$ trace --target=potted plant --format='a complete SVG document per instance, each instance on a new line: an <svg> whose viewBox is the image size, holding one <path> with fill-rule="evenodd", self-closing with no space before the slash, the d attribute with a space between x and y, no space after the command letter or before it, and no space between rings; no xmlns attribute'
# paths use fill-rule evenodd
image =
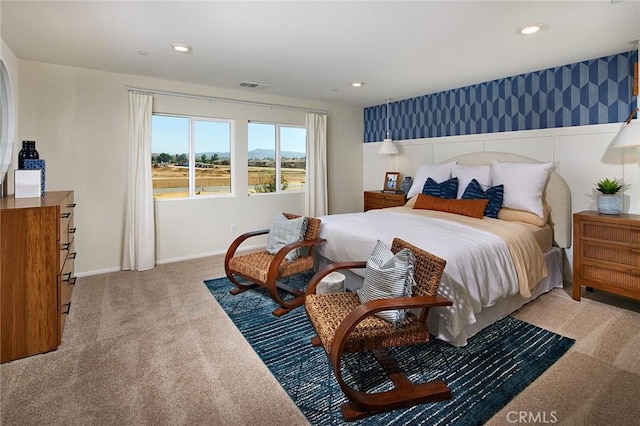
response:
<svg viewBox="0 0 640 426"><path fill-rule="evenodd" d="M623 199L620 193L624 186L622 182L616 179L605 178L596 183L596 189L599 193L597 196L597 208L599 213L604 214L619 214L622 210Z"/></svg>

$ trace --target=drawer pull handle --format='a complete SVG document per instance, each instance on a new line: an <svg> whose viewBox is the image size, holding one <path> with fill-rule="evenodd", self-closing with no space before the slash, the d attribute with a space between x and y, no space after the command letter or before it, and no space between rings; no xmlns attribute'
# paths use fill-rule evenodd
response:
<svg viewBox="0 0 640 426"><path fill-rule="evenodd" d="M67 277L64 279L64 282L68 283L71 285L75 285L77 278L76 276L72 277L71 278L72 272L70 272L64 275Z"/></svg>
<svg viewBox="0 0 640 426"><path fill-rule="evenodd" d="M76 258L77 252L72 252L74 253L70 253L68 259L75 260Z"/></svg>
<svg viewBox="0 0 640 426"><path fill-rule="evenodd" d="M73 227L75 228L71 228L69 229L69 233L74 234L75 234L77 228Z"/></svg>
<svg viewBox="0 0 640 426"><path fill-rule="evenodd" d="M61 216L62 218L66 218L65 219L70 217L71 215L71 213L67 212L66 213L62 213Z"/></svg>
<svg viewBox="0 0 640 426"><path fill-rule="evenodd" d="M67 207L71 208L75 208L76 207L76 203L71 203L70 205L69 203Z"/></svg>
<svg viewBox="0 0 640 426"><path fill-rule="evenodd" d="M70 285L75 285L77 280L77 276L74 276L69 282Z"/></svg>
<svg viewBox="0 0 640 426"><path fill-rule="evenodd" d="M70 243L64 243L63 245L62 243L61 250L65 250L68 251L70 247Z"/></svg>
<svg viewBox="0 0 640 426"><path fill-rule="evenodd" d="M68 315L70 311L71 302L68 303L62 306L67 306L66 312L63 312L63 314Z"/></svg>

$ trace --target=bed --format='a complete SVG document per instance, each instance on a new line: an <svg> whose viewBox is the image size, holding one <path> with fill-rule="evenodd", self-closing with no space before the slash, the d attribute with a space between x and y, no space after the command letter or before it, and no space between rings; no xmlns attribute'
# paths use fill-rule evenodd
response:
<svg viewBox="0 0 640 426"><path fill-rule="evenodd" d="M379 239L389 246L393 237L398 237L448 260L438 293L453 301L453 306L431 309L428 319L429 330L434 336L455 346L464 346L469 338L487 326L509 314L544 293L563 286L563 250L571 245L571 212L569 187L555 171L549 170L540 186L541 196L548 213L543 225L485 217L481 219L429 209L413 209L417 196L411 198L405 206L374 210L366 212L323 216L320 236L328 240L316 253L319 266L335 261L366 260ZM531 163L532 168L544 164L526 157L507 153L481 152L454 157L440 164L456 164L458 168L476 169L480 166L491 166L496 159L502 166L517 163ZM362 285L363 271L345 271L347 289L354 290ZM506 183L505 187L505 202L508 187L513 191L513 183ZM498 171L494 164L491 170Z"/></svg>

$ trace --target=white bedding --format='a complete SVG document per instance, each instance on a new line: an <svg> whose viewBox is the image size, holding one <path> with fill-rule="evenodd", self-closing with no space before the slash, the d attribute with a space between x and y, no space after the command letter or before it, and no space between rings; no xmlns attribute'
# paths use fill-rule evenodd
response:
<svg viewBox="0 0 640 426"><path fill-rule="evenodd" d="M318 255L333 261L349 261L366 260L379 238L389 247L394 237L401 238L446 260L445 271L438 293L452 300L453 306L432 309L430 315L439 315L437 322L442 329L438 331L438 336L448 341L460 343L456 338L468 326L476 322L476 314L504 299L519 294L525 298L530 297L528 285L524 290L519 284L511 253L505 241L490 232L453 221L419 215L400 209L382 209L359 213L323 216L320 236L328 241L318 248ZM353 270L353 272L362 276L364 270Z"/></svg>

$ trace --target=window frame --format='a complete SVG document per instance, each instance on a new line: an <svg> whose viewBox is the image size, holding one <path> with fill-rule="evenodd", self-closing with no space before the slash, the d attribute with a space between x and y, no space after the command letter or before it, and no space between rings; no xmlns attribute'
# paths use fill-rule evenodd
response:
<svg viewBox="0 0 640 426"><path fill-rule="evenodd" d="M308 148L306 145L306 126L302 125L278 122L258 120L249 120L247 124L247 155L249 151L249 125L254 124L271 125L275 126L275 139L274 156L276 164L275 165L275 187L276 191L272 192L264 192L260 193L256 192L250 192L248 184L247 191L248 195L252 196L257 195L261 196L265 195L288 194L305 193L307 188L308 166ZM292 128L305 130L305 185L302 189L292 190L282 190L282 177L281 136L280 129L282 128ZM246 170L247 182L249 177L248 160L247 156Z"/></svg>
<svg viewBox="0 0 640 426"><path fill-rule="evenodd" d="M167 197L169 198L156 197L154 192L154 201L173 201L190 200L210 198L216 198L233 197L235 193L236 184L233 178L234 138L234 127L235 121L232 119L183 114L153 112L152 116L174 117L188 119L188 153L187 155L189 167L188 172L188 181L187 196L183 197ZM201 195L196 194L196 172L195 168L196 160L195 146L196 142L195 135L195 122L211 122L224 123L229 125L229 167L230 187L228 193L209 193ZM153 155L153 130L151 133L151 146Z"/></svg>

